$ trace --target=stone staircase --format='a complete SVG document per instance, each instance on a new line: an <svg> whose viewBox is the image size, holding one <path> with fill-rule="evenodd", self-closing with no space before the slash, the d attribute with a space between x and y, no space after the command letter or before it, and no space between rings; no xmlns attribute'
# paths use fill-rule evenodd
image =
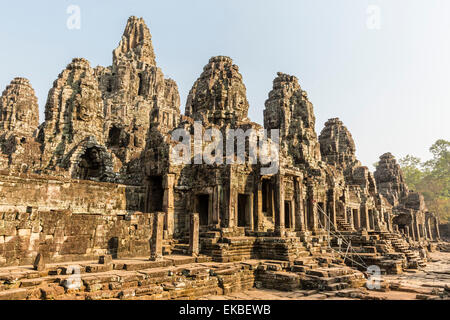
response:
<svg viewBox="0 0 450 320"><path fill-rule="evenodd" d="M337 226L339 231L347 231L345 232L353 231L353 229L350 223L347 222L344 217L337 217L336 220Z"/></svg>
<svg viewBox="0 0 450 320"><path fill-rule="evenodd" d="M388 240L391 244L395 251L399 252L404 253L407 259L408 263L408 268L413 269L417 269L422 268L426 266L426 260L420 257L420 254L416 251L411 249L410 245L401 235L393 233L383 233L382 235L384 239Z"/></svg>
<svg viewBox="0 0 450 320"><path fill-rule="evenodd" d="M189 255L189 239L186 235L186 237L180 239L176 239L164 240L163 247L163 255L172 255L170 254L179 255ZM202 247L208 247L208 245L213 245L219 242L221 235L220 231L212 231L202 230L199 235L200 243L200 250Z"/></svg>
<svg viewBox="0 0 450 320"><path fill-rule="evenodd" d="M311 257L303 257L296 260L292 263L276 261L267 261L258 267L258 272L256 278L257 282L260 282L262 287L269 289L273 289L285 291L306 290L317 290L315 293L327 291L337 291L352 288L358 288L364 286L366 280L364 276L361 272L343 265L341 261L328 258L326 265L310 256Z"/></svg>

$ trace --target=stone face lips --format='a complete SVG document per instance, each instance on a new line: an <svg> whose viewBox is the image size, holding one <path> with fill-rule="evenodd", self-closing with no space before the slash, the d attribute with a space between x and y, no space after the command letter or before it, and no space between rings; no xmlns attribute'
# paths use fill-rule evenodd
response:
<svg viewBox="0 0 450 320"><path fill-rule="evenodd" d="M212 123L219 125L226 123L233 124L247 119L249 104L246 97L246 88L244 84L238 67L234 65L231 58L222 56L211 58L209 62L205 67L200 77L195 83L188 96L186 108L186 116L191 117L195 120Z"/></svg>
<svg viewBox="0 0 450 320"><path fill-rule="evenodd" d="M264 119L264 124L266 129L280 129L281 145L288 149L296 164L307 164L314 166L321 160L320 147L315 130L315 118L312 103L308 100L307 93L301 89L296 77L281 73L278 74L273 83L273 90L269 93L269 97L265 104Z"/></svg>
<svg viewBox="0 0 450 320"><path fill-rule="evenodd" d="M34 90L27 79L23 78L15 78L11 83L4 91L0 100L0 130L13 132L27 136L32 136L39 124L39 114L37 98L36 98Z"/></svg>

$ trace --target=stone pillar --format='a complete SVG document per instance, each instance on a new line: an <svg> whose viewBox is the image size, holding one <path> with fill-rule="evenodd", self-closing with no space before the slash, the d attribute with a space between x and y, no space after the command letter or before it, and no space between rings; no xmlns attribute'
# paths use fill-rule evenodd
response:
<svg viewBox="0 0 450 320"><path fill-rule="evenodd" d="M428 233L428 236L429 240L434 241L433 236L431 228L431 217L428 217L426 220L426 229Z"/></svg>
<svg viewBox="0 0 450 320"><path fill-rule="evenodd" d="M253 193L251 194L249 194L247 198L248 198L247 209L248 207L247 224L248 228L253 231L254 229L254 197Z"/></svg>
<svg viewBox="0 0 450 320"><path fill-rule="evenodd" d="M361 208L361 220L362 228L365 228L366 230L370 230L370 225L369 220L368 207L367 209L366 205L362 205Z"/></svg>
<svg viewBox="0 0 450 320"><path fill-rule="evenodd" d="M151 251L150 260L154 261L161 260L163 256L162 253L164 223L165 217L166 214L162 212L159 212L154 214L153 228L152 239L151 237L150 247Z"/></svg>
<svg viewBox="0 0 450 320"><path fill-rule="evenodd" d="M356 215L354 215L354 222L355 220L354 226L357 231L361 229L361 209L357 209Z"/></svg>
<svg viewBox="0 0 450 320"><path fill-rule="evenodd" d="M396 223L393 227L393 229L395 233L399 233L399 229L397 224Z"/></svg>
<svg viewBox="0 0 450 320"><path fill-rule="evenodd" d="M295 211L295 230L298 231L306 231L305 225L304 212L302 195L302 191L301 182L299 177L295 177L294 182L294 189Z"/></svg>
<svg viewBox="0 0 450 320"><path fill-rule="evenodd" d="M291 222L289 228L294 229L295 231L296 221L296 202L294 198L292 201L290 201L292 208L291 207L290 218ZM286 225L286 220L285 223Z"/></svg>
<svg viewBox="0 0 450 320"><path fill-rule="evenodd" d="M405 230L406 235L409 239L411 237L410 233L410 229L408 225L407 227L406 225Z"/></svg>
<svg viewBox="0 0 450 320"><path fill-rule="evenodd" d="M200 224L199 218L199 214L197 213L194 213L190 214L190 223L189 244L189 254L195 257L199 256L199 222Z"/></svg>
<svg viewBox="0 0 450 320"><path fill-rule="evenodd" d="M355 229L354 222L354 214L353 209L350 208L349 215L350 213L349 219L349 223L352 229Z"/></svg>
<svg viewBox="0 0 450 320"><path fill-rule="evenodd" d="M331 223L329 222L327 217L325 217L325 221L326 227L327 229L329 225L332 230L334 226L335 228L337 224L336 219L336 193L334 189L333 189L329 191L328 198L328 212L329 218L331 221ZM344 204L344 208L345 212L347 210L345 205ZM348 221L347 218L346 216L346 221Z"/></svg>
<svg viewBox="0 0 450 320"><path fill-rule="evenodd" d="M277 232L280 236L284 236L285 224L285 220L284 199L284 184L283 177L279 173L277 177L276 188L276 207L275 209L276 211L275 228Z"/></svg>
<svg viewBox="0 0 450 320"><path fill-rule="evenodd" d="M212 224L217 225L215 226L220 226L220 212L221 206L220 202L221 198L221 187L220 185L216 185L213 190L212 199Z"/></svg>
<svg viewBox="0 0 450 320"><path fill-rule="evenodd" d="M440 236L439 225L439 221L438 217L434 217L435 225L436 236L436 240L440 240L441 239Z"/></svg>
<svg viewBox="0 0 450 320"><path fill-rule="evenodd" d="M426 217L425 220L424 224L421 224L421 228L423 237L426 241L427 240L429 239L427 230L426 225Z"/></svg>
<svg viewBox="0 0 450 320"><path fill-rule="evenodd" d="M228 192L228 197L227 201L228 207L227 213L228 217L227 216L228 222L227 227L230 228L234 227L235 225L237 210L237 194L234 187L233 182L233 169L231 165L230 167L229 175Z"/></svg>
<svg viewBox="0 0 450 320"><path fill-rule="evenodd" d="M276 204L275 189L271 184L270 191L270 208L272 216L272 220L274 223L275 225L276 215Z"/></svg>
<svg viewBox="0 0 450 320"><path fill-rule="evenodd" d="M172 238L174 231L174 187L175 175L171 174L167 174L164 182L164 186L163 210L166 213L165 218L165 222L164 229L167 233L168 238Z"/></svg>
<svg viewBox="0 0 450 320"><path fill-rule="evenodd" d="M392 232L393 231L392 226L392 224L390 218L389 212L385 211L384 213L384 217L386 222L388 231Z"/></svg>
<svg viewBox="0 0 450 320"><path fill-rule="evenodd" d="M315 195L314 186L313 184L309 184L308 187L308 224L310 225L310 229L313 231L317 231L318 229L318 213L316 199Z"/></svg>
<svg viewBox="0 0 450 320"><path fill-rule="evenodd" d="M411 236L414 241L418 240L417 239L415 230L414 226L414 222L412 220L410 227L409 227L411 232Z"/></svg>
<svg viewBox="0 0 450 320"><path fill-rule="evenodd" d="M414 227L416 235L417 241L420 241L421 239L421 235L419 227L419 222L418 224L417 218L415 214L413 214Z"/></svg>
<svg viewBox="0 0 450 320"><path fill-rule="evenodd" d="M261 180L257 182L256 199L255 198L256 207L256 213L257 221L256 230L259 231L263 231L263 224L262 226L263 220L263 199L262 186L262 182Z"/></svg>

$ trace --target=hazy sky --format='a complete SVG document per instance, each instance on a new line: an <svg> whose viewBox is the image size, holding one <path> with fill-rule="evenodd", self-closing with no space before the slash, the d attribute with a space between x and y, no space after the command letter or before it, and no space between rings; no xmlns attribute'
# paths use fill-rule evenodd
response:
<svg viewBox="0 0 450 320"><path fill-rule="evenodd" d="M411 153L424 159L430 158L428 149L438 138L450 139L450 0L235 0L231 1L199 0L129 1L118 0L72 1L54 0L26 1L16 0L5 3L0 11L0 87L2 91L16 75L29 78L38 96L42 120L47 94L57 76L74 57L85 57L93 67L100 65L107 66L112 64L112 50L118 45L128 17L134 15L144 18L151 31L158 64L166 76L177 81L181 93L183 113L187 94L211 56L229 55L239 67L244 79L250 104L249 117L256 122L263 123L264 104L277 71L296 75L314 105L317 121L316 130L319 135L327 119L339 116L355 138L358 158L369 167L385 152L391 152L399 158ZM81 28L73 30L67 28L68 5L78 5L81 10Z"/></svg>

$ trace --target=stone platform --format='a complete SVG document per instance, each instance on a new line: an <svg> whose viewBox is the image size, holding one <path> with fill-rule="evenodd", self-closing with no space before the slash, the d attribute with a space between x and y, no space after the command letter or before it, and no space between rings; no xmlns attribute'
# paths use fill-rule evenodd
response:
<svg viewBox="0 0 450 320"><path fill-rule="evenodd" d="M145 258L119 259L101 264L95 261L78 262L75 266L67 263L47 265L43 271L35 271L32 266L5 268L0 269L0 300L80 300L143 299L147 300L164 299L198 299L209 296L219 296L232 294L255 288L267 288L285 291L308 290L312 292L336 291L363 286L366 281L362 273L344 265L332 264L325 266L304 265L303 261L251 260L228 263L211 262L211 258L204 256L195 258L188 256L172 255L165 257L159 261L150 261Z"/></svg>

